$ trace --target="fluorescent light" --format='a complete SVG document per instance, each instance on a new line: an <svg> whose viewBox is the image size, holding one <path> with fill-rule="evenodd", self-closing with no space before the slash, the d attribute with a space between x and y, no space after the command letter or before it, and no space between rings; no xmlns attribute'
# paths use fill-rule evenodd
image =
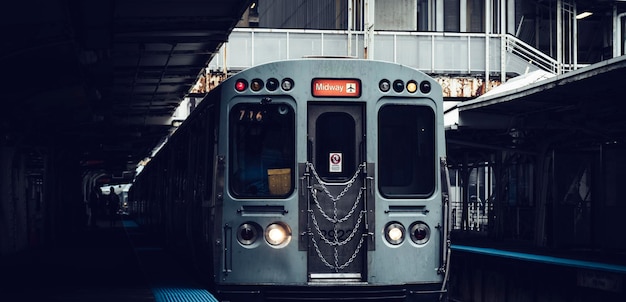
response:
<svg viewBox="0 0 626 302"><path fill-rule="evenodd" d="M577 15L576 18L577 19L579 20L587 17L592 15L593 13L588 11L584 11L586 12L583 12Z"/></svg>

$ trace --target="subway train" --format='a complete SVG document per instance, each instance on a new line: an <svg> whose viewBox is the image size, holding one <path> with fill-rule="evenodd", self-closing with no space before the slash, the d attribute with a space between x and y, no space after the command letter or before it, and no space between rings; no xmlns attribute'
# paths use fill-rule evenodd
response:
<svg viewBox="0 0 626 302"><path fill-rule="evenodd" d="M262 64L236 73L208 93L137 176L129 192L132 214L140 226L160 237L168 248L186 262L220 301L333 300L439 301L446 299L449 260L448 185L443 118L443 100L441 86L425 73L409 67L388 62L347 58L304 58Z"/></svg>

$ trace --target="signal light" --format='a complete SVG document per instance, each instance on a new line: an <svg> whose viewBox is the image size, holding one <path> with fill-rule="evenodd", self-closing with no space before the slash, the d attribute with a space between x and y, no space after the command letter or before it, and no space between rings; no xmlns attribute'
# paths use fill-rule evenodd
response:
<svg viewBox="0 0 626 302"><path fill-rule="evenodd" d="M250 86L253 91L258 91L262 89L264 85L262 80L258 79L253 79Z"/></svg>
<svg viewBox="0 0 626 302"><path fill-rule="evenodd" d="M395 80L393 83L393 90L398 93L403 91L404 89L404 82L401 80Z"/></svg>
<svg viewBox="0 0 626 302"><path fill-rule="evenodd" d="M407 84L407 91L411 93L413 93L417 91L417 85L416 81L412 80L410 80Z"/></svg>
<svg viewBox="0 0 626 302"><path fill-rule="evenodd" d="M279 83L277 79L273 78L269 78L267 81L266 86L267 90L270 91L275 91L278 87Z"/></svg>
<svg viewBox="0 0 626 302"><path fill-rule="evenodd" d="M247 88L248 84L246 80L242 79L238 79L235 84L235 90L239 92L241 92L245 90Z"/></svg>
<svg viewBox="0 0 626 302"><path fill-rule="evenodd" d="M420 84L420 91L425 94L429 93L431 90L431 86L430 82L426 81L422 81Z"/></svg>
<svg viewBox="0 0 626 302"><path fill-rule="evenodd" d="M288 78L282 80L281 87L284 91L288 91L292 89L294 85L294 83L292 79Z"/></svg>
<svg viewBox="0 0 626 302"><path fill-rule="evenodd" d="M391 85L389 81L390 80L384 79L379 82L379 89L383 92L388 92L390 88Z"/></svg>
<svg viewBox="0 0 626 302"><path fill-rule="evenodd" d="M410 235L413 242L417 244L422 245L426 243L429 240L430 236L430 228L425 223L421 222L416 222L414 223L413 223L410 229Z"/></svg>

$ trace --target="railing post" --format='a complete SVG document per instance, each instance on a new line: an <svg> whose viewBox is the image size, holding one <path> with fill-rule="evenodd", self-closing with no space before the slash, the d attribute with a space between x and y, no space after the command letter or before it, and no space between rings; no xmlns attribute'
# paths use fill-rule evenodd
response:
<svg viewBox="0 0 626 302"><path fill-rule="evenodd" d="M490 45L490 33L491 21L490 23L491 16L491 12L490 1L485 1L485 25L484 23L485 29L485 70L484 83L485 87L483 93L487 92L489 89L489 77L490 69L489 71Z"/></svg>
<svg viewBox="0 0 626 302"><path fill-rule="evenodd" d="M506 79L506 64L505 66L506 48L505 42L506 38L506 24L505 20L507 20L506 11L506 5L504 0L500 2L500 25L500 80L501 84L505 83Z"/></svg>
<svg viewBox="0 0 626 302"><path fill-rule="evenodd" d="M471 36L468 35L467 38L467 72L470 73L472 72L471 67Z"/></svg>
<svg viewBox="0 0 626 302"><path fill-rule="evenodd" d="M556 31L557 63L558 63L557 68L557 75L562 73L561 67L562 68L563 57L562 50L563 45L562 44L563 35L562 22L562 0L557 0L556 7Z"/></svg>
<svg viewBox="0 0 626 302"><path fill-rule="evenodd" d="M251 31L251 66L253 66L255 65L254 60L255 53L254 51L255 47L254 43L255 37L255 32L253 31Z"/></svg>

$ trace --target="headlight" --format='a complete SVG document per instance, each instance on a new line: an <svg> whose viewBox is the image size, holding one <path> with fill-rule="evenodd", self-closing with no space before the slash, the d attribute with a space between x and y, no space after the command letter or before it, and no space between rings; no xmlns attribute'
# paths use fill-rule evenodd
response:
<svg viewBox="0 0 626 302"><path fill-rule="evenodd" d="M279 222L270 224L265 231L265 238L268 243L273 246L280 247L287 245L289 243L291 236L291 232L289 228L286 224Z"/></svg>
<svg viewBox="0 0 626 302"><path fill-rule="evenodd" d="M249 223L244 223L240 225L237 231L237 238L240 243L244 245L251 245L256 242L259 236L260 231L260 227L254 223L248 222Z"/></svg>
<svg viewBox="0 0 626 302"><path fill-rule="evenodd" d="M425 223L421 222L417 222L413 223L410 229L410 235L413 242L420 245L424 244L429 240L430 236L430 228Z"/></svg>
<svg viewBox="0 0 626 302"><path fill-rule="evenodd" d="M393 245L397 245L403 242L405 237L405 229L400 223L396 222L392 222L387 224L384 230L385 239L391 244Z"/></svg>

